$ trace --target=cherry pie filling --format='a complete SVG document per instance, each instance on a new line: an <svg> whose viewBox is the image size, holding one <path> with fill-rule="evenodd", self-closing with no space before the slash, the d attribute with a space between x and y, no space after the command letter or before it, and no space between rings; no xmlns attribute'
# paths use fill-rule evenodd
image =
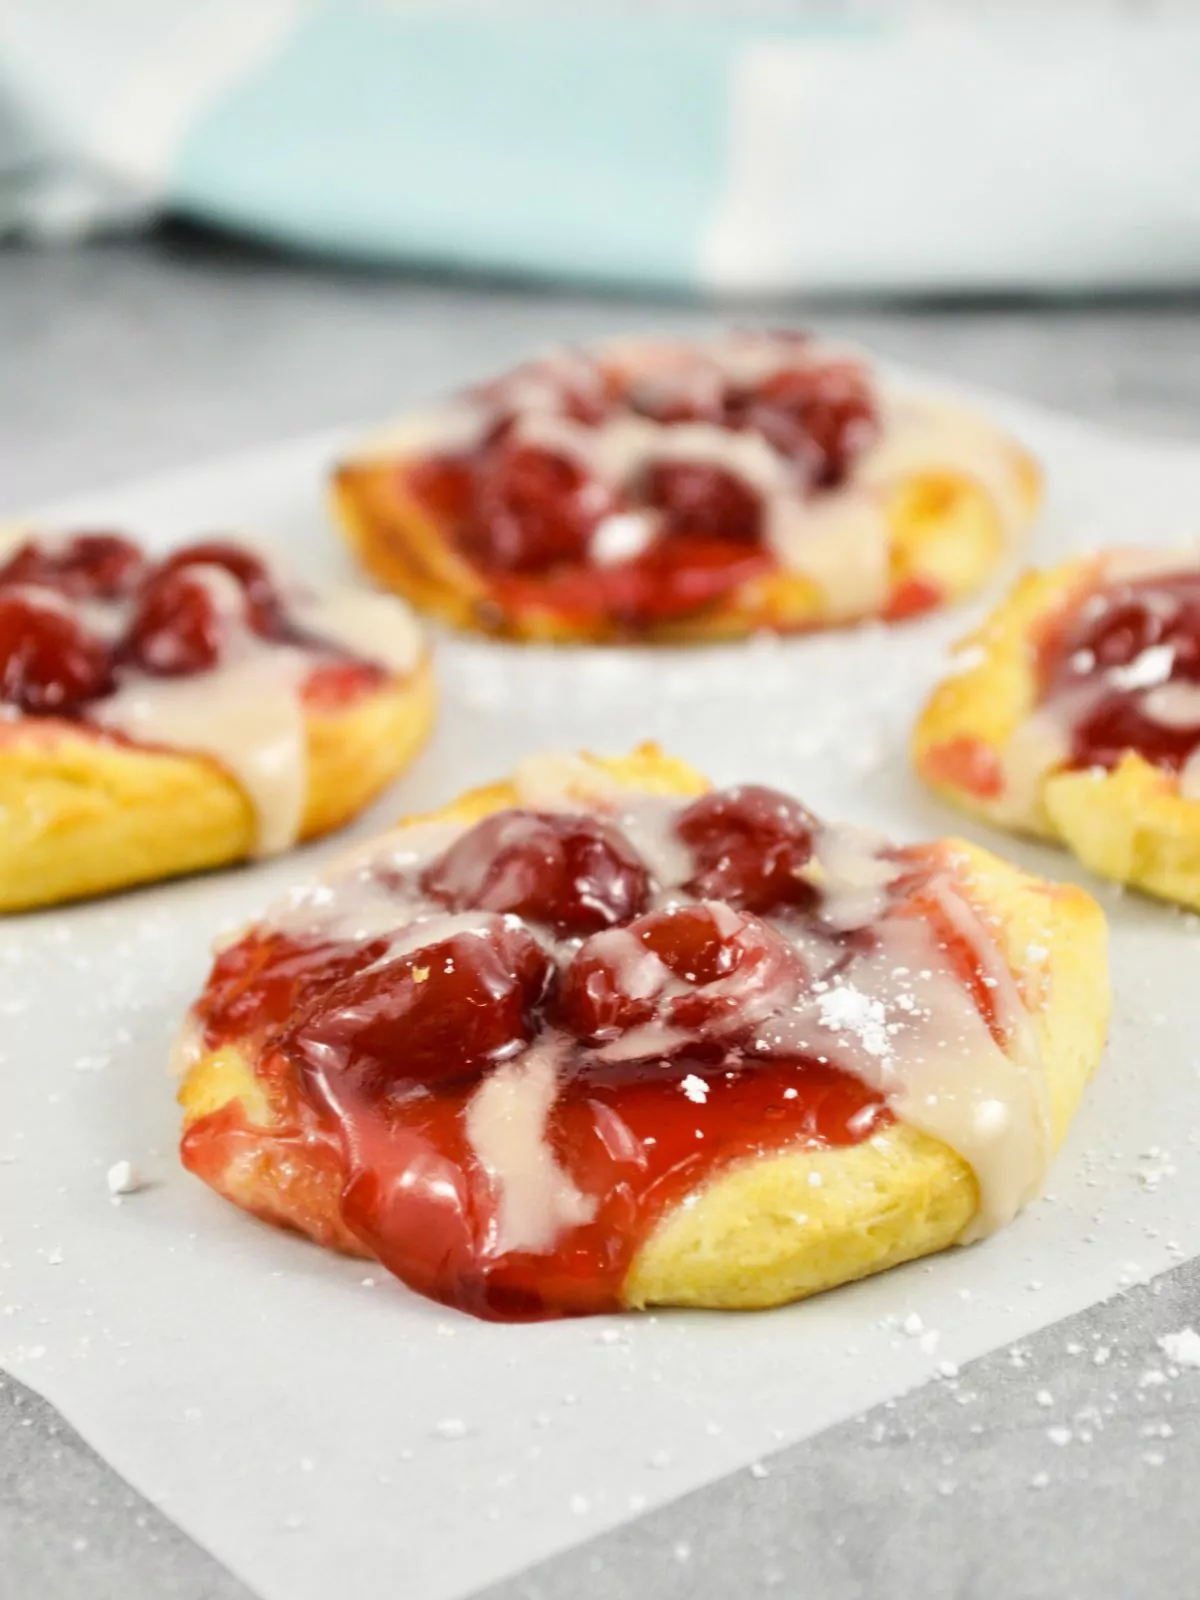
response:
<svg viewBox="0 0 1200 1600"><path fill-rule="evenodd" d="M301 626L262 559L234 542L216 539L189 545L158 562L152 561L132 541L111 533L81 533L62 540L25 542L0 565L0 704L22 714L86 721L95 707L132 679L175 680L216 672L237 648L239 636L312 654L313 668L304 689L306 700L337 706L384 681L384 670ZM214 571L226 578L236 597L233 616L220 602L210 579Z"/></svg>
<svg viewBox="0 0 1200 1600"><path fill-rule="evenodd" d="M1165 772L1181 774L1200 747L1200 570L1182 570L1102 583L1075 597L1040 639L1038 666L1042 705L1049 716L1064 720L1069 738L1068 767L1112 770L1131 751Z"/></svg>
<svg viewBox="0 0 1200 1600"><path fill-rule="evenodd" d="M967 1031L1004 1050L1011 1039L986 933L946 911L946 866L935 850L874 850L848 899L821 864L830 832L792 798L750 785L685 802L645 801L669 833L670 854L654 851L622 817L515 809L491 815L428 857L374 857L320 892L313 912L265 921L219 954L194 1016L204 1048L234 1045L249 1055L276 1117L266 1137L236 1100L190 1125L182 1140L185 1165L216 1184L231 1169L261 1170L265 1136L292 1174L292 1218L322 1236L321 1205L333 1192L343 1229L414 1290L484 1317L515 1320L617 1309L632 1260L662 1216L735 1162L768 1152L856 1145L893 1120L887 1095L864 1074L927 1012L923 978L951 985ZM295 1209L304 1171L313 1176L308 1219ZM945 1015L929 1037L943 1043Z"/></svg>
<svg viewBox="0 0 1200 1600"><path fill-rule="evenodd" d="M601 618L636 628L699 611L778 565L766 536L767 506L763 490L720 444L756 441L798 500L840 488L881 426L868 373L850 359L815 355L806 335L778 334L758 337L756 370L740 370L716 349L672 347L656 372L582 354L527 365L466 397L486 418L480 440L469 447L427 455L404 468L404 485L448 531L453 545L486 580L497 601L508 608L541 607L582 619ZM553 443L554 423L569 423L579 450ZM624 452L620 442L640 426L642 447Z"/></svg>

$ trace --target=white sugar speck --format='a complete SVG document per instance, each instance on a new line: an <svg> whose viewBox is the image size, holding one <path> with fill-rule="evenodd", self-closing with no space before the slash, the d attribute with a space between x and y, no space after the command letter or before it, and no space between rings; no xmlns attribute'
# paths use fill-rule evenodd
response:
<svg viewBox="0 0 1200 1600"><path fill-rule="evenodd" d="M468 1430L466 1423L462 1419L454 1417L448 1417L439 1420L435 1425L434 1432L440 1438L446 1440L460 1440L467 1436Z"/></svg>
<svg viewBox="0 0 1200 1600"><path fill-rule="evenodd" d="M143 1180L136 1166L128 1160L120 1160L112 1165L107 1172L106 1179L109 1195L115 1198L137 1192L143 1187Z"/></svg>
<svg viewBox="0 0 1200 1600"><path fill-rule="evenodd" d="M1186 1326L1176 1332L1165 1335L1157 1340L1159 1346L1171 1361L1182 1367L1200 1368L1200 1335L1192 1326Z"/></svg>
<svg viewBox="0 0 1200 1600"><path fill-rule="evenodd" d="M1053 1397L1049 1390L1042 1389L1037 1392L1036 1397L1036 1402L1039 1406L1048 1408L1053 1405Z"/></svg>
<svg viewBox="0 0 1200 1600"><path fill-rule="evenodd" d="M1064 1426L1059 1425L1051 1427L1046 1430L1048 1439L1057 1446L1065 1446L1070 1443L1073 1436L1071 1430Z"/></svg>
<svg viewBox="0 0 1200 1600"><path fill-rule="evenodd" d="M818 1008L820 1024L833 1031L852 1032L869 1055L884 1059L891 1054L892 1047L887 1027L886 1011L881 1001L872 998L849 984L840 984L818 996Z"/></svg>
<svg viewBox="0 0 1200 1600"><path fill-rule="evenodd" d="M769 1475L769 1470L767 1466L760 1461L755 1461L750 1465L749 1470L751 1476L758 1480L766 1479Z"/></svg>
<svg viewBox="0 0 1200 1600"><path fill-rule="evenodd" d="M903 1331L907 1336L915 1338L924 1331L924 1322L920 1315L914 1311L909 1313L904 1319L901 1325Z"/></svg>

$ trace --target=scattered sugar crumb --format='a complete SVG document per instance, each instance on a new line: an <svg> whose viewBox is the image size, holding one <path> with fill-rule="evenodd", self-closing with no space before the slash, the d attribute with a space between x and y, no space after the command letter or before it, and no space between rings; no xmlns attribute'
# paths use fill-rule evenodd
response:
<svg viewBox="0 0 1200 1600"><path fill-rule="evenodd" d="M1073 1436L1070 1428L1060 1425L1050 1427L1046 1430L1047 1436L1051 1442L1058 1446L1065 1446L1071 1442Z"/></svg>
<svg viewBox="0 0 1200 1600"><path fill-rule="evenodd" d="M1053 1405L1053 1397L1050 1391L1041 1388L1036 1395L1036 1402L1039 1406L1048 1408Z"/></svg>
<svg viewBox="0 0 1200 1600"><path fill-rule="evenodd" d="M437 1436L445 1440L459 1440L465 1438L468 1432L467 1425L463 1419L455 1417L448 1417L439 1420L435 1425L434 1431Z"/></svg>
<svg viewBox="0 0 1200 1600"><path fill-rule="evenodd" d="M1192 1326L1186 1326L1176 1332L1165 1335L1157 1340L1159 1346L1170 1360L1181 1367L1200 1368L1200 1335Z"/></svg>
<svg viewBox="0 0 1200 1600"><path fill-rule="evenodd" d="M767 1466L760 1461L756 1461L750 1464L749 1471L751 1476L759 1480L766 1479L769 1475L769 1470Z"/></svg>
<svg viewBox="0 0 1200 1600"><path fill-rule="evenodd" d="M115 1199L137 1192L143 1187L143 1179L136 1166L130 1160L120 1160L112 1165L107 1172L106 1179L109 1195Z"/></svg>
<svg viewBox="0 0 1200 1600"><path fill-rule="evenodd" d="M924 1331L924 1322L920 1315L914 1311L909 1313L904 1319L901 1325L904 1333L910 1337L916 1337Z"/></svg>

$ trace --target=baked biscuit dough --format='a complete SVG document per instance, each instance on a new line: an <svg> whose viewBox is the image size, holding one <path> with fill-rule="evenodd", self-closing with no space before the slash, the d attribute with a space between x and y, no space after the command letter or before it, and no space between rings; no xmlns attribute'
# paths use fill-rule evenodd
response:
<svg viewBox="0 0 1200 1600"><path fill-rule="evenodd" d="M257 827L253 804L235 779L210 757L138 746L73 722L39 718L0 724L0 911L9 912L46 906L243 861L253 853ZM432 665L427 655L414 672L365 692L344 706L307 706L307 789L298 840L309 840L340 827L358 813L411 761L430 733L436 701Z"/></svg>
<svg viewBox="0 0 1200 1600"><path fill-rule="evenodd" d="M621 642L701 643L740 638L760 630L787 632L817 629L880 616L891 621L955 601L979 588L1022 537L1041 503L1041 473L1029 453L992 423L953 404L879 391L880 436L849 468L843 483L814 496L810 523L804 505L786 507L781 521L792 529L762 540L775 554L718 595L673 607L670 615L620 615L616 602L582 598L574 578L551 570L498 576L465 554L452 520L421 494L419 474L424 457L439 450L438 418L402 420L352 453L338 469L331 484L335 514L346 539L366 568L385 585L452 627L520 640L553 643ZM694 430L694 461L710 459L768 498L772 471L745 444L748 436L709 430ZM688 429L661 430L662 449L680 448L676 439ZM593 557L610 583L612 557ZM530 431L547 429L544 417L525 418ZM586 436L576 433L571 448L588 449ZM750 442L769 457L769 445L755 437Z"/></svg>
<svg viewBox="0 0 1200 1600"><path fill-rule="evenodd" d="M1113 558L1143 563L1145 552L1114 552L1070 560L1051 569L1026 573L984 623L958 646L962 667L937 686L915 726L911 749L916 770L932 788L959 807L1010 830L1062 844L1097 875L1194 909L1200 909L1200 800L1181 792L1180 775L1158 767L1131 748L1110 766L1071 767L1042 701L1038 669L1039 643L1060 617L1105 578Z"/></svg>
<svg viewBox="0 0 1200 1600"><path fill-rule="evenodd" d="M980 1190L970 1165L943 1143L897 1120L858 1144L758 1156L724 1170L661 1219L632 1262L619 1297L626 1306L764 1307L784 1303L943 1249L964 1237L980 1206ZM968 844L943 841L964 876L968 897L984 918L1025 1002L1044 1072L1051 1143L1059 1145L1102 1051L1108 1015L1105 921L1096 904L1079 889L1044 883ZM292 1228L328 1246L363 1255L369 1253L343 1223L340 1206L343 1175L325 1150L306 1162L278 1080L255 1072L260 1041L232 1039L210 1049L201 1034L184 1032L182 1087L185 1162L226 1198L272 1223ZM623 759L584 758L586 769L604 789L683 796L702 793L708 785L694 770L648 746ZM468 794L429 819L470 822L517 803L519 790L503 782ZM229 1126L239 1130L231 1147L219 1135Z"/></svg>

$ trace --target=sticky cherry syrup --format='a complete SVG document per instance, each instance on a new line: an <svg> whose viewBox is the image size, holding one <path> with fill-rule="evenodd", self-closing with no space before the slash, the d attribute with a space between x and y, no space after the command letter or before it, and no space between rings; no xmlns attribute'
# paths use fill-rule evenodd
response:
<svg viewBox="0 0 1200 1600"><path fill-rule="evenodd" d="M679 812L675 830L693 849L697 880L716 871L726 897L642 909L634 848L607 820L572 814L549 838L538 813L500 812L467 831L417 878L380 878L396 895L399 927L426 886L428 915L455 918L450 931L392 957L386 938L359 943L257 929L219 955L195 1014L207 1048L235 1042L251 1059L276 1116L269 1135L251 1125L237 1102L193 1123L183 1138L184 1164L219 1187L227 1165L245 1160L261 1170L274 1149L292 1178L306 1171L307 1199L293 1192L288 1218L320 1239L374 1255L414 1290L485 1318L520 1320L616 1309L632 1260L663 1214L728 1166L757 1153L855 1144L891 1119L884 1100L838 1064L834 1042L822 1056L760 1054L751 1035L756 1023L793 1005L814 979L785 932L815 909L788 881L811 854L814 820L798 803L774 791L749 786L704 797ZM473 1105L496 1073L530 1073L540 1067L552 1074L553 1094L545 1128L525 1129L555 1164L577 1207L542 1249L507 1244L501 1236L503 1204L469 1135ZM995 1006L968 943L948 924L937 929L957 972L991 1024ZM891 913L937 917L937 899L917 904L936 863L914 852ZM851 935L826 972L852 967L857 948ZM459 926L467 906L479 908L478 920ZM565 943L551 944L554 929L571 930ZM564 837L591 849L559 850Z"/></svg>
<svg viewBox="0 0 1200 1600"><path fill-rule="evenodd" d="M110 533L85 533L52 542L30 539L0 564L0 703L30 714L85 720L92 705L114 691L122 674L131 671L163 679L206 673L220 665L226 645L227 626L201 576L204 569L221 568L233 578L243 594L246 624L263 639L312 651L315 664L304 694L308 702L333 708L383 680L382 669L297 626L261 559L230 540L212 540L186 546L155 565L130 540Z"/></svg>
<svg viewBox="0 0 1200 1600"><path fill-rule="evenodd" d="M508 610L545 608L584 627L601 619L634 629L670 622L701 610L775 568L775 557L764 542L764 506L759 492L716 462L665 459L652 462L629 481L610 485L561 452L514 437L512 424L529 392L530 369L522 369L475 394L498 418L476 449L427 457L405 469L405 487L448 531L463 554L486 576L497 601ZM538 410L550 410L586 427L600 427L616 416L641 415L665 427L700 422L733 432L756 431L790 464L800 490L825 491L840 485L880 426L869 381L851 362L811 363L804 337L779 335L774 340L795 352L795 364L772 373L755 386L736 383L699 350L676 372L634 378L579 359L556 374L553 363L533 369ZM610 562L593 560L593 537L606 516L631 511L651 514L656 531L641 553ZM898 616L925 609L938 598L915 592L900 596Z"/></svg>
<svg viewBox="0 0 1200 1600"><path fill-rule="evenodd" d="M1127 687L1107 679L1094 695L1085 695L1083 711L1071 726L1070 766L1112 769L1131 750L1162 770L1177 773L1200 745L1200 719L1189 725L1172 725L1147 714L1147 693L1168 683L1200 687L1200 572L1183 571L1089 588L1074 598L1041 639L1039 670L1043 702L1051 702L1098 683L1097 675L1114 668L1127 668L1158 646L1171 653L1163 671L1155 674L1153 683Z"/></svg>

